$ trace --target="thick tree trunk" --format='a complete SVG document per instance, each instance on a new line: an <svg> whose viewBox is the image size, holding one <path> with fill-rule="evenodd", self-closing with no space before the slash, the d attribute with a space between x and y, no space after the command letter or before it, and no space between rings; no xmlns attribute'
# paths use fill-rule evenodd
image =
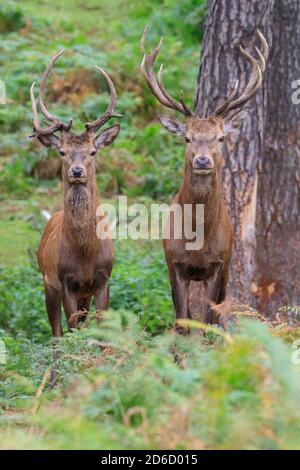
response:
<svg viewBox="0 0 300 470"><path fill-rule="evenodd" d="M208 0L206 21L200 69L196 106L197 113L202 116L213 114L217 106L230 92L236 79L240 79L240 90L242 90L247 82L251 68L239 52L238 44L242 43L247 50L254 52L254 45L256 38L255 30L258 26L269 40L270 16L270 6L273 2L265 1L231 0ZM266 95L263 87L249 104L249 113L242 124L239 135L230 137L224 149L225 163L223 177L225 197L230 208L231 216L235 226L234 249L231 270L229 290L231 295L246 303L251 301L251 287L255 268L254 264L256 243L255 234L255 227L258 175L258 163L261 153L261 147L264 139L263 130L264 111L266 104Z"/></svg>
<svg viewBox="0 0 300 470"><path fill-rule="evenodd" d="M299 300L299 290L293 280L299 281L300 269L296 267L300 260L299 207L299 169L299 151L295 142L299 134L299 120L300 105L296 108L291 101L291 81L300 78L299 59L299 11L299 0L208 0L206 20L195 109L200 116L213 114L217 106L231 90L235 80L239 77L241 92L249 76L250 66L239 54L238 44L242 43L248 50L253 52L256 39L255 28L261 29L268 41L271 51L263 87L249 104L249 112L240 129L239 135L228 140L224 152L225 162L223 176L225 198L229 206L234 225L235 239L229 287L229 294L241 301L255 305L258 297L260 306L267 307L260 302L262 291L271 292L275 300ZM292 260L293 250L298 250L297 256ZM279 294L285 290L285 297Z"/></svg>
<svg viewBox="0 0 300 470"><path fill-rule="evenodd" d="M259 308L273 313L280 304L300 304L300 116L300 104L293 103L292 95L294 91L292 87L293 82L300 79L300 0L278 0L273 3L272 26L273 35L271 60L268 66L268 74L265 86L267 94L267 105L264 125L265 131L260 174L258 188L257 215L257 242L256 259L257 267L256 280Z"/></svg>

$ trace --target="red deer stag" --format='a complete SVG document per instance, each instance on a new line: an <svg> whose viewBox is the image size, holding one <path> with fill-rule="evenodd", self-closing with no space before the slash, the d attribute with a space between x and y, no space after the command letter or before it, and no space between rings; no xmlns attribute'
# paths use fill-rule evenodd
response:
<svg viewBox="0 0 300 470"><path fill-rule="evenodd" d="M263 34L256 30L262 46L262 52L257 48L258 59L253 58L241 45L240 50L243 57L250 62L252 69L249 81L241 95L237 97L239 81L236 82L231 93L222 105L218 107L214 115L202 118L196 115L185 103L182 94L179 103L167 92L162 80L162 64L156 78L154 65L163 40L148 54L144 51L148 28L146 28L141 39L142 60L141 71L152 93L163 106L177 111L185 116L187 122L183 123L172 117L160 116L160 122L169 132L182 136L186 141L184 174L180 189L173 202L179 204L183 211L186 204L192 205L192 223L194 228L196 223L195 208L197 204L204 204L204 243L200 250L186 250L186 237L177 240L174 234L174 218L170 211L169 222L171 227L170 238L163 241L177 319L192 318L189 303L189 286L191 280L204 282L205 292L205 304L203 309L204 321L211 324L213 320L212 306L225 300L229 266L232 250L232 225L222 198L221 185L222 153L222 143L226 135L237 127L237 121L241 120L240 108L254 96L262 84L262 77L268 57L269 49ZM185 330L177 326L178 330L184 332Z"/></svg>
<svg viewBox="0 0 300 470"><path fill-rule="evenodd" d="M38 104L49 126L41 127L39 121L33 83L30 91L34 120L34 135L44 146L56 149L62 157L62 171L64 194L64 209L54 214L45 227L38 250L38 262L43 275L46 307L53 336L62 336L61 317L61 303L70 327L77 326L77 320L70 320L71 315L79 313L72 318L84 319L84 311L89 310L92 297L94 297L97 311L108 309L109 299L108 283L112 270L114 255L111 238L100 240L96 235L98 196L95 171L95 156L98 150L112 143L119 133L120 125L114 125L107 128L100 133L96 132L111 118L120 116L115 111L117 98L114 86L109 76L102 69L95 67L105 78L110 88L111 102L102 116L93 122L85 124L86 130L78 136L71 131L72 120L66 125L57 117L49 113L44 103L44 97L47 79L53 65L63 52L54 56L43 74L39 90Z"/></svg>

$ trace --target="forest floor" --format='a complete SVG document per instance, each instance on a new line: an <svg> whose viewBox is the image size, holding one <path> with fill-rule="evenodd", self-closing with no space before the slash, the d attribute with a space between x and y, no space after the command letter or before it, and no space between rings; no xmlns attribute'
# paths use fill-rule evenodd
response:
<svg viewBox="0 0 300 470"><path fill-rule="evenodd" d="M197 0L132 1L118 0L108 3L101 0L76 1L30 0L21 4L11 1L0 7L1 54L0 79L6 82L7 105L0 107L1 142L0 151L0 448L21 449L283 449L300 448L300 413L299 409L300 373L298 346L299 329L289 325L286 319L269 324L247 308L233 307L235 321L228 324L226 330L190 322L191 336L181 337L173 332L174 313L161 241L115 240L116 261L111 280L111 308L100 325L95 320L94 308L82 328L68 333L64 320L64 338L52 340L45 310L41 275L38 271L35 252L45 223L42 211L53 212L62 207L62 184L56 176L59 172L58 156L27 139L33 127L28 88L40 75L52 54L64 47L68 49L58 63L49 86L47 101L54 112L65 118L74 117L77 131L83 123L96 117L107 106L108 94L103 91L104 83L91 72L93 64L102 66L111 74L119 94L118 111L124 114L121 133L115 143L98 157L98 183L103 202L117 203L118 194L126 194L131 202L169 202L178 187L183 165L182 143L163 132L155 119L159 109L148 92L139 73L140 58L139 39L144 26L149 22L152 33L148 40L154 45L162 33L165 37L161 60L166 62L166 83L175 97L182 87L188 99L192 101L200 48L199 27L203 19L204 3ZM57 352L58 385L53 390L49 389L50 373L53 362L53 347Z"/></svg>

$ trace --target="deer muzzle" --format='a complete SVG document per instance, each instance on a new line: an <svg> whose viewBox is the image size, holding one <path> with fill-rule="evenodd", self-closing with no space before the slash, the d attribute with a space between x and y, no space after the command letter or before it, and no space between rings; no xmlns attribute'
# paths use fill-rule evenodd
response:
<svg viewBox="0 0 300 470"><path fill-rule="evenodd" d="M212 171L214 168L214 163L212 158L205 156L199 156L194 158L193 163L193 172L196 174L205 175L209 175Z"/></svg>
<svg viewBox="0 0 300 470"><path fill-rule="evenodd" d="M87 178L86 171L84 167L80 166L74 166L76 167L71 167L68 172L68 180L70 183L81 184L85 183Z"/></svg>

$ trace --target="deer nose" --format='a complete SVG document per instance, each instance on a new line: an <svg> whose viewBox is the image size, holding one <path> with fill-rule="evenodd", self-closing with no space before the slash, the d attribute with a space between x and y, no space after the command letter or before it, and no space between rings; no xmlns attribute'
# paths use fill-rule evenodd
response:
<svg viewBox="0 0 300 470"><path fill-rule="evenodd" d="M82 177L83 175L83 169L80 167L76 167L72 169L72 173L73 177L78 178Z"/></svg>
<svg viewBox="0 0 300 470"><path fill-rule="evenodd" d="M211 162L209 158L207 157L197 157L195 160L196 167L199 169L206 169L211 167Z"/></svg>

